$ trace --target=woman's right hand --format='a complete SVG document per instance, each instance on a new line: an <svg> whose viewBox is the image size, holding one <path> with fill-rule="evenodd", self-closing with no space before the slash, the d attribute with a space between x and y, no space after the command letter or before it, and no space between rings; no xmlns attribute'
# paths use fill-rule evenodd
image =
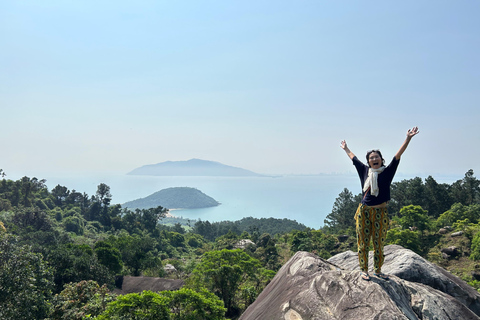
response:
<svg viewBox="0 0 480 320"><path fill-rule="evenodd" d="M344 140L340 142L342 143L341 144L340 147L345 150L347 148L347 144L345 140Z"/></svg>

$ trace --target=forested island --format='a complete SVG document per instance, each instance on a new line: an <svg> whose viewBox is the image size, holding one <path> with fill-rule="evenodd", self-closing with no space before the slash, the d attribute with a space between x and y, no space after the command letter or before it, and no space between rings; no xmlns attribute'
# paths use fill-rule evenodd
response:
<svg viewBox="0 0 480 320"><path fill-rule="evenodd" d="M216 200L195 188L185 187L173 187L158 191L146 197L127 202L122 205L122 207L133 209L148 209L160 206L169 209L193 209L213 207L221 204Z"/></svg>
<svg viewBox="0 0 480 320"><path fill-rule="evenodd" d="M194 223L167 225L163 223L168 209L161 207L131 210L120 205L113 205L109 186L100 183L94 196L58 185L49 191L42 179L25 177L14 181L4 177L0 183L0 319L150 319L154 318L171 319L238 319L244 310L253 303L283 264L298 251L308 251L325 259L348 250L357 251L353 216L360 197L345 189L337 197L323 227L317 230L306 227L292 220L267 218L262 219L246 218L239 221L210 222L201 220ZM415 252L463 279L476 289L480 288L480 182L470 169L464 177L451 184L437 183L433 177L408 179L393 183L389 212L391 221L386 244L398 244ZM182 280L181 288L175 291L148 291L125 294L113 293L121 276L140 276Z"/></svg>

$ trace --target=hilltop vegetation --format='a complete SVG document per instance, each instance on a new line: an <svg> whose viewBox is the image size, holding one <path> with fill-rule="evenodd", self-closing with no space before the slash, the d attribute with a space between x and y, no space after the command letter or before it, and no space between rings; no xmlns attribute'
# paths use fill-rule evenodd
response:
<svg viewBox="0 0 480 320"><path fill-rule="evenodd" d="M148 209L160 206L170 209L189 209L204 208L216 206L221 204L211 197L205 194L198 189L186 187L174 187L161 190L143 198L127 202L122 205L122 207L133 209Z"/></svg>
<svg viewBox="0 0 480 320"><path fill-rule="evenodd" d="M236 319L256 298L283 264L298 250L309 251L326 258L346 250L356 250L353 214L360 198L345 188L337 198L323 228L314 230L290 220L267 218L262 219L246 218L236 222L227 221L219 222L197 221L187 229L178 223L172 225L162 224L167 211L164 207L131 210L120 205L111 205L110 187L99 183L96 194L91 196L59 185L49 191L44 180L24 177L16 181L5 179L0 181L0 298L0 319L82 319L86 317L100 319L150 319L154 318L175 319ZM452 184L438 184L433 177L404 180L393 184L390 211L391 225L387 238L387 244L399 244L416 252L456 274L476 288L480 287L480 231L480 183L470 169L463 178ZM172 292L146 292L117 296L112 293L117 275L168 277L185 280L185 286L180 290ZM168 263L176 267L176 272L168 275L163 267ZM236 249L240 239L248 239L252 244Z"/></svg>

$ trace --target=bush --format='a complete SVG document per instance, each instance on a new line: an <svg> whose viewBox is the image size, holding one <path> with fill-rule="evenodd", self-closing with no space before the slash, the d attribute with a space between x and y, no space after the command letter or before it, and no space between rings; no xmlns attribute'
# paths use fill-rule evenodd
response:
<svg viewBox="0 0 480 320"><path fill-rule="evenodd" d="M81 320L88 316L96 316L105 310L107 303L115 299L115 295L110 295L108 288L104 284L101 288L97 282L89 280L76 283L72 283L65 285L65 289L59 294L56 294L52 302L52 311L51 318L59 320Z"/></svg>
<svg viewBox="0 0 480 320"><path fill-rule="evenodd" d="M152 320L163 319L167 320L171 319L168 304L168 299L156 293L149 291L144 291L140 294L134 293L119 296L116 301L110 302L104 312L99 315L96 319L103 320Z"/></svg>
<svg viewBox="0 0 480 320"><path fill-rule="evenodd" d="M436 223L438 228L446 226L451 226L459 220L463 220L468 219L472 223L478 223L480 215L480 205L476 204L467 206L459 203L455 203L451 208L451 209L441 214Z"/></svg>
<svg viewBox="0 0 480 320"><path fill-rule="evenodd" d="M154 320L158 319L171 320L225 320L224 315L226 310L223 306L223 302L216 296L212 293L204 289L197 291L185 288L175 291L164 291L159 293L155 293L150 291L144 291L140 294L134 293L118 297L116 301L110 302L105 310L97 319L102 320Z"/></svg>
<svg viewBox="0 0 480 320"><path fill-rule="evenodd" d="M387 244L395 244L400 245L417 253L420 253L421 251L420 233L412 231L408 229L402 230L395 228L387 231Z"/></svg>
<svg viewBox="0 0 480 320"><path fill-rule="evenodd" d="M49 313L49 301L52 295L53 283L53 278L51 270L44 261L41 254L31 252L31 247L18 245L17 239L1 231L0 233L0 319L44 319Z"/></svg>

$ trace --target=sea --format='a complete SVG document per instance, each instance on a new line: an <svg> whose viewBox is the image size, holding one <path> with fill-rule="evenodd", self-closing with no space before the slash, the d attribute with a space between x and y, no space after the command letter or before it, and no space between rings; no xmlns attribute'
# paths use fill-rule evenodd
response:
<svg viewBox="0 0 480 320"><path fill-rule="evenodd" d="M71 190L94 195L100 182L109 185L112 196L112 204L120 204L148 196L163 189L173 187L191 187L197 189L221 203L219 206L199 209L183 209L170 211L173 215L187 219L215 222L222 221L236 221L245 217L291 219L303 224L308 227L317 229L324 225L325 218L332 210L335 200L345 187L355 195L361 192L360 182L356 173L349 174L291 175L248 177L143 176L120 174L47 175L36 177L40 179L46 179L46 184L50 191L57 185L64 186ZM452 182L463 177L448 177L436 182ZM406 177L398 177L394 181L402 180Z"/></svg>

